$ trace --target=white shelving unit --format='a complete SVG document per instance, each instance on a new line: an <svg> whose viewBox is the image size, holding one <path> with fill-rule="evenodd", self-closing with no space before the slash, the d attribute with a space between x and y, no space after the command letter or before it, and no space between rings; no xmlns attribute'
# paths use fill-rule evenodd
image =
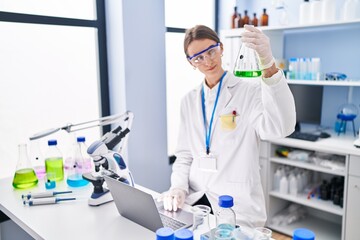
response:
<svg viewBox="0 0 360 240"><path fill-rule="evenodd" d="M288 84L308 85L328 86L347 86L352 87L354 86L359 87L360 85L360 80L355 80L339 81L335 81L321 80L317 81L311 80L288 80Z"/></svg>
<svg viewBox="0 0 360 240"><path fill-rule="evenodd" d="M339 206L335 205L330 201L325 201L320 199L312 198L308 199L307 195L302 193L295 196L288 194L282 194L277 191L272 191L268 194L271 196L289 201L317 209L324 211L341 216L343 216L344 212L344 209Z"/></svg>
<svg viewBox="0 0 360 240"><path fill-rule="evenodd" d="M288 147L296 149L303 149L307 151L312 149L303 140L294 140L296 144L290 144L284 139L284 144L278 143L282 140L278 140L276 143L270 143L268 186L269 191L268 196L269 211L268 212L268 226L271 228L289 235L292 235L292 231L296 228L301 227L311 229L316 233L316 239L344 239L344 232L342 228L345 222L345 206L341 207L333 204L333 201L319 199L317 195L314 197L305 192L298 193L297 195L285 194L273 190L273 177L277 168L280 166L289 166L308 170L314 174L321 175L321 180L323 176L338 177L344 177L344 183L343 202L346 203L347 171L348 173L348 158L349 158L345 152L333 152L333 154L343 157L345 164L343 171L338 171L316 165L310 162L305 162L293 160L285 158L280 158L275 155L276 149L284 147ZM279 225L275 225L272 220L283 210L287 208L291 203L295 203L304 207L307 213L306 218L303 219L290 224L286 226ZM312 184L316 184L318 182L312 182ZM305 145L301 145L303 141Z"/></svg>
<svg viewBox="0 0 360 240"><path fill-rule="evenodd" d="M284 58L284 34L289 32L304 31L311 31L331 29L335 30L345 28L358 27L360 23L360 19L356 20L350 21L341 21L323 24L305 25L281 26L257 27L260 29L271 39L271 46L274 57L280 59ZM220 38L224 45L224 53L223 64L225 68L230 70L233 69L235 58L241 44L241 39L240 35L244 30L245 29L241 28L236 29L220 30ZM350 79L347 81L330 81L322 80L318 81L302 80L289 80L290 85L291 84L318 85L329 86L360 86L360 79Z"/></svg>
<svg viewBox="0 0 360 240"><path fill-rule="evenodd" d="M310 170L320 172L331 174L333 175L344 176L346 175L345 168L344 171L339 171L333 170L313 164L305 162L296 161L282 158L272 157L271 159L270 157L270 162L278 163L281 164Z"/></svg>

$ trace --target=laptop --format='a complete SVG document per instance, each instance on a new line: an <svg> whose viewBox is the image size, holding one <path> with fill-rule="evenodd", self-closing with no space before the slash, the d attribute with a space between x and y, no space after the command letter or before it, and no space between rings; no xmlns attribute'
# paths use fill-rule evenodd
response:
<svg viewBox="0 0 360 240"><path fill-rule="evenodd" d="M175 230L190 227L193 222L193 214L189 212L179 209L175 212L166 211L163 207L162 203L157 206L154 199L151 194L149 194L105 175L104 178L106 182L114 201L120 215L154 232L161 227L169 227Z"/></svg>

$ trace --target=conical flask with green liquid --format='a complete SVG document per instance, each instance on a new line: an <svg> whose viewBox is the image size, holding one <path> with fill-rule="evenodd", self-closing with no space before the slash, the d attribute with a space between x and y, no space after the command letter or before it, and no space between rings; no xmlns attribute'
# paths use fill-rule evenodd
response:
<svg viewBox="0 0 360 240"><path fill-rule="evenodd" d="M19 144L18 147L19 154L19 158L17 164L12 184L14 188L21 189L25 189L30 188L37 185L38 181L38 179L29 159L27 149L27 144Z"/></svg>
<svg viewBox="0 0 360 240"><path fill-rule="evenodd" d="M235 76L240 77L249 78L256 77L260 77L261 75L260 63L259 58L255 50L248 47L244 44L242 43L235 62L234 70L233 72Z"/></svg>

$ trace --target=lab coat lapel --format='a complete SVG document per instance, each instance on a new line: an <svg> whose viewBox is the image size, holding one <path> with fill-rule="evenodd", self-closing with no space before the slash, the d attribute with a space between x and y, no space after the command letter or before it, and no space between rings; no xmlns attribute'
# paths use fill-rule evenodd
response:
<svg viewBox="0 0 360 240"><path fill-rule="evenodd" d="M205 129L204 124L202 108L202 100L201 96L202 86L203 83L201 83L199 87L196 90L196 98L195 102L196 110L196 118L198 122L195 124L198 124L204 128L202 129Z"/></svg>

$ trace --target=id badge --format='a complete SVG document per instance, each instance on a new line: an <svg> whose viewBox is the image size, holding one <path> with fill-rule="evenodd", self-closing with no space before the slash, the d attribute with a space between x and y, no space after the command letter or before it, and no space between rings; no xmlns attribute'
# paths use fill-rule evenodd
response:
<svg viewBox="0 0 360 240"><path fill-rule="evenodd" d="M212 154L211 153L209 154L201 154L200 158L199 159L199 166L200 170L205 171L212 172L216 172L217 170L217 161L216 157Z"/></svg>

